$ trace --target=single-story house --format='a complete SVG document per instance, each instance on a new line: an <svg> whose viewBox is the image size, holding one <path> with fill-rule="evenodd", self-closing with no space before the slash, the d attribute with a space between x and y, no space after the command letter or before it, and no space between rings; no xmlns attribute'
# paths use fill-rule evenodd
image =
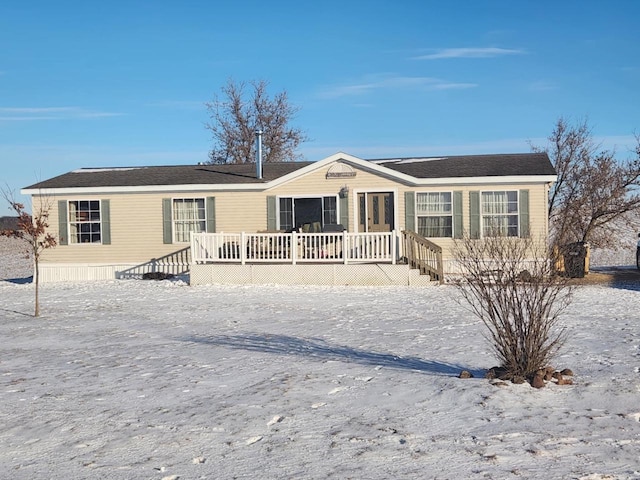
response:
<svg viewBox="0 0 640 480"><path fill-rule="evenodd" d="M209 165L190 165L78 169L24 188L20 192L31 196L34 211L48 204L50 228L59 245L42 253L39 269L41 282L76 281L138 277L150 272L189 274L191 284L219 283L417 284L441 279L451 265L450 248L465 232L477 238L486 235L490 226L509 236L548 235L547 205L549 188L558 177L546 153L531 153L364 160L345 153L337 153L319 161Z"/></svg>

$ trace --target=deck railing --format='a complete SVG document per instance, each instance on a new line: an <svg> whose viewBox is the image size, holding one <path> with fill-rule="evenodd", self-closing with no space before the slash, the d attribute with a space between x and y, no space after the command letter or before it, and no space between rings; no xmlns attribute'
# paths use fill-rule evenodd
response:
<svg viewBox="0 0 640 480"><path fill-rule="evenodd" d="M412 231L403 230L402 234L404 254L410 267L419 269L421 273L430 275L432 279L444 283L444 271L442 253L441 247L418 234Z"/></svg>
<svg viewBox="0 0 640 480"><path fill-rule="evenodd" d="M307 233L245 233L191 233L191 255L193 263L305 263L384 263L396 263L398 259L398 232L362 233L352 233L345 232Z"/></svg>

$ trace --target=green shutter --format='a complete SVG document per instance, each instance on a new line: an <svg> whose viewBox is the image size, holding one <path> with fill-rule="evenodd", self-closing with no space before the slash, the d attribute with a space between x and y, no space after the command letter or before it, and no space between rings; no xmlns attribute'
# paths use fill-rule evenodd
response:
<svg viewBox="0 0 640 480"><path fill-rule="evenodd" d="M520 233L520 237L528 237L530 234L530 225L529 202L529 190L520 190L519 195L519 211Z"/></svg>
<svg viewBox="0 0 640 480"><path fill-rule="evenodd" d="M340 224L347 230L349 230L349 201L348 194L343 195L345 196L340 196L339 200L340 216Z"/></svg>
<svg viewBox="0 0 640 480"><path fill-rule="evenodd" d="M172 244L172 202L170 198L163 198L162 201L163 228L163 244Z"/></svg>
<svg viewBox="0 0 640 480"><path fill-rule="evenodd" d="M462 238L464 229L463 224L463 191L453 191L453 238Z"/></svg>
<svg viewBox="0 0 640 480"><path fill-rule="evenodd" d="M277 229L276 206L276 196L267 196L267 230L274 231Z"/></svg>
<svg viewBox="0 0 640 480"><path fill-rule="evenodd" d="M101 200L101 242L103 245L107 245L111 244L110 229L110 200Z"/></svg>
<svg viewBox="0 0 640 480"><path fill-rule="evenodd" d="M415 192L409 192L405 192L405 230L416 232L415 223Z"/></svg>
<svg viewBox="0 0 640 480"><path fill-rule="evenodd" d="M475 239L480 238L480 195L479 191L469 191L470 211L470 236Z"/></svg>
<svg viewBox="0 0 640 480"><path fill-rule="evenodd" d="M68 228L67 221L68 223L67 210L67 200L59 200L58 203L58 241L59 245L68 245L68 238L67 236L68 232Z"/></svg>
<svg viewBox="0 0 640 480"><path fill-rule="evenodd" d="M215 210L215 197L206 197L206 233L216 233Z"/></svg>

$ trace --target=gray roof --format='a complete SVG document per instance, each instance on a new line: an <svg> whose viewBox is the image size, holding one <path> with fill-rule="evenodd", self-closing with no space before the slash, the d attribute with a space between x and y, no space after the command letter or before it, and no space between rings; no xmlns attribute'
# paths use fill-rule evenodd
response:
<svg viewBox="0 0 640 480"><path fill-rule="evenodd" d="M24 189L46 189L69 188L169 186L167 185L212 185L257 184L269 182L312 164L313 162L264 163L262 180L257 178L255 164L192 165L133 167L95 168L79 169L32 185ZM546 153L527 153L522 154L468 155L463 156L378 159L368 161L387 168L419 179L510 176L555 175L555 171Z"/></svg>
<svg viewBox="0 0 640 480"><path fill-rule="evenodd" d="M125 187L175 185L199 185L265 183L274 180L308 165L313 162L283 162L281 163L267 163L263 165L263 175L261 180L256 177L256 164L191 165L134 167L119 167L91 168L79 169L30 186L25 189L56 188L102 187Z"/></svg>
<svg viewBox="0 0 640 480"><path fill-rule="evenodd" d="M555 175L557 174L546 153L529 153L525 154L503 154L471 155L440 157L416 158L385 159L375 160L377 164L407 175L419 178L450 178L473 177L510 176Z"/></svg>

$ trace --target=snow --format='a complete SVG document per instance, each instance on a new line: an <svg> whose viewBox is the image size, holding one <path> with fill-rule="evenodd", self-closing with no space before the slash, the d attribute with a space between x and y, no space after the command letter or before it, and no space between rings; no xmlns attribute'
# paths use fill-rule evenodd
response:
<svg viewBox="0 0 640 480"><path fill-rule="evenodd" d="M0 304L0 479L204 479L221 478L301 479L473 478L640 479L640 284L631 284L578 286L573 303L562 319L570 335L554 366L575 371L574 385L534 389L528 385L496 384L482 377L496 363L479 322L455 301L456 291L449 286L395 287L190 286L182 281L126 281L41 284L41 317L33 318L33 284L18 280L30 274L30 264L5 247L0 254ZM458 379L461 369L470 370L476 378Z"/></svg>

